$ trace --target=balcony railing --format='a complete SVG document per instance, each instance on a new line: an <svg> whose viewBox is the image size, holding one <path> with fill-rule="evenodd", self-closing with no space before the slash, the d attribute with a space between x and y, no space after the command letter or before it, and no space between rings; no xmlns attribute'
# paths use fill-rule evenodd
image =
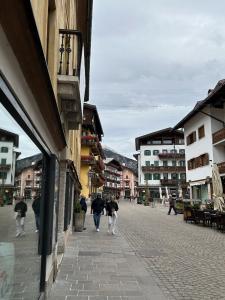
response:
<svg viewBox="0 0 225 300"><path fill-rule="evenodd" d="M0 164L0 171L6 171L10 170L11 166L10 164Z"/></svg>
<svg viewBox="0 0 225 300"><path fill-rule="evenodd" d="M225 162L221 162L223 163L219 163L217 164L219 171L220 174L224 174L225 172Z"/></svg>
<svg viewBox="0 0 225 300"><path fill-rule="evenodd" d="M213 144L217 143L223 140L225 140L225 128L223 128L218 131L214 133L213 134L212 136L213 140Z"/></svg>
<svg viewBox="0 0 225 300"><path fill-rule="evenodd" d="M95 158L94 156L88 155L82 155L81 158L81 163L83 164L90 165L94 165L96 163Z"/></svg>
<svg viewBox="0 0 225 300"><path fill-rule="evenodd" d="M186 167L184 166L142 166L142 171L145 172L166 172L164 173L169 172L184 172L186 171Z"/></svg>
<svg viewBox="0 0 225 300"><path fill-rule="evenodd" d="M95 136L82 136L81 139L81 143L82 145L91 146L96 145L97 141L97 137Z"/></svg>
<svg viewBox="0 0 225 300"><path fill-rule="evenodd" d="M186 181L184 180L168 179L161 179L161 181L160 179L161 185L166 186L177 186L179 184L183 185L182 186L186 185Z"/></svg>
<svg viewBox="0 0 225 300"><path fill-rule="evenodd" d="M185 154L183 153L159 153L158 155L160 159L185 159Z"/></svg>
<svg viewBox="0 0 225 300"><path fill-rule="evenodd" d="M74 30L64 29L60 29L59 32L60 38L60 42L59 55L60 53L59 67L58 74L61 75L68 75L81 77L80 76L81 59L82 53L82 36L80 31Z"/></svg>

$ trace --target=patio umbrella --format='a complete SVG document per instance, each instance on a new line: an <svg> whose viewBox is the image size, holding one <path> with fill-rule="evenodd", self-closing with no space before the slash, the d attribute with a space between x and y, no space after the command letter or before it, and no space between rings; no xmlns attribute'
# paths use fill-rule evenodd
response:
<svg viewBox="0 0 225 300"><path fill-rule="evenodd" d="M223 189L222 182L220 177L219 170L217 164L214 164L212 170L212 179L213 191L214 209L219 211L223 211L224 209Z"/></svg>

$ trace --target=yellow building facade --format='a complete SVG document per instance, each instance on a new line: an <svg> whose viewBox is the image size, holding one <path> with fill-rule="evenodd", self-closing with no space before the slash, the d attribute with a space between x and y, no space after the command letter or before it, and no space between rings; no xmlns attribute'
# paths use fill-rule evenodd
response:
<svg viewBox="0 0 225 300"><path fill-rule="evenodd" d="M105 180L103 173L104 167L103 159L104 155L101 144L103 132L96 106L88 104L84 104L83 122L82 126L81 145L81 176L82 194L86 197L94 197L96 193L101 193L103 189L103 185Z"/></svg>

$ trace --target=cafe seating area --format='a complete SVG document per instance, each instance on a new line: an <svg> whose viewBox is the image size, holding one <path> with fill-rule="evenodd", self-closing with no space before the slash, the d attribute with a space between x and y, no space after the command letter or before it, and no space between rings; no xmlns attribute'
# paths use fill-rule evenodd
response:
<svg viewBox="0 0 225 300"><path fill-rule="evenodd" d="M219 230L223 232L225 232L225 212L221 212L210 209L204 209L202 210L197 208L191 207L185 207L184 210L184 221L200 225L218 229Z"/></svg>

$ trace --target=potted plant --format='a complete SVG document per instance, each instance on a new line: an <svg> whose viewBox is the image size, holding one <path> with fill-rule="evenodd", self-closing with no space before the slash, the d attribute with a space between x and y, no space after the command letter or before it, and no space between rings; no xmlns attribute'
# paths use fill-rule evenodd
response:
<svg viewBox="0 0 225 300"><path fill-rule="evenodd" d="M80 203L77 201L75 201L74 204L74 230L79 232L83 231L84 219L84 212L82 210Z"/></svg>

